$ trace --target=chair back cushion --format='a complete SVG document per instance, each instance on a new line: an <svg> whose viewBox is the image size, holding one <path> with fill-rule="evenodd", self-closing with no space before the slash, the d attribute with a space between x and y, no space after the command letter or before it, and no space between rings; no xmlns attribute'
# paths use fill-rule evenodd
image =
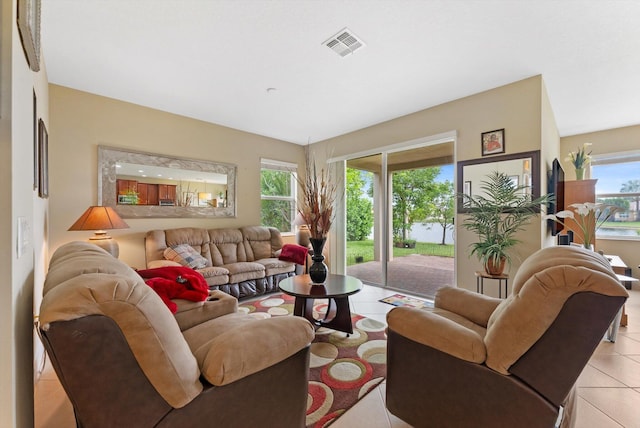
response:
<svg viewBox="0 0 640 428"><path fill-rule="evenodd" d="M576 293L589 292L607 296L628 296L627 292L617 279L608 262L604 257L592 251L573 246L554 246L539 250L527 259L521 266L515 277L512 294L498 306L489 319L485 341L487 349L486 365L503 374L508 374L509 368L543 335L559 314L568 298Z"/></svg>
<svg viewBox="0 0 640 428"><path fill-rule="evenodd" d="M203 390L199 380L200 372L196 360L182 334L174 317L156 293L130 268L93 244L86 242L73 242L60 247L51 259L50 271L45 282L45 293L40 311L41 328L46 331L51 323L72 320L91 315L102 315L112 318L122 331L141 368L159 394L174 408L184 407Z"/></svg>

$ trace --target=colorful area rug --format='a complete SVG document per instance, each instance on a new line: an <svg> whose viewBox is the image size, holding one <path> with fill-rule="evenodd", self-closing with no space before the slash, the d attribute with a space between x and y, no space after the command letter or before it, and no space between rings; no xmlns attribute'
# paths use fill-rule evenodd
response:
<svg viewBox="0 0 640 428"><path fill-rule="evenodd" d="M433 303L426 301L420 299L414 298L400 294L394 294L394 295L381 299L378 301L385 303L395 306L405 306L417 308L433 307Z"/></svg>
<svg viewBox="0 0 640 428"><path fill-rule="evenodd" d="M386 378L386 341L385 324L356 314L352 314L354 333L350 335L330 329L321 328L316 331L316 336L311 346L309 385L306 426L316 428L327 427ZM269 295L257 301L241 304L239 310L258 317L287 316L293 314L294 298L285 294ZM313 311L317 319L326 311L327 303L326 299L317 301Z"/></svg>

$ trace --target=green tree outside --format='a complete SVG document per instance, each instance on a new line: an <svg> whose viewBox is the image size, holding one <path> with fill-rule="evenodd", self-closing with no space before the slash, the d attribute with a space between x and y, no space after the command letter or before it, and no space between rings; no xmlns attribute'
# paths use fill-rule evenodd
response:
<svg viewBox="0 0 640 428"><path fill-rule="evenodd" d="M282 198L291 198L292 192L292 181L291 172L267 169L261 169L261 226L275 227L282 232L287 232L291 231L292 220L295 215L295 200ZM271 200L267 197L275 197Z"/></svg>
<svg viewBox="0 0 640 428"><path fill-rule="evenodd" d="M347 213L346 219L347 241L361 241L367 239L373 226L373 206L371 200L365 197L363 189L366 184L363 174L372 174L357 169L347 168L346 175L347 176L346 183ZM365 192L369 193L370 189Z"/></svg>
<svg viewBox="0 0 640 428"><path fill-rule="evenodd" d="M440 245L445 245L447 230L452 229L455 211L455 196L453 183L448 180L444 182L438 182L434 183L435 196L432 199L429 204L429 209L430 213L427 222L432 223L438 223L442 228L442 235Z"/></svg>
<svg viewBox="0 0 640 428"><path fill-rule="evenodd" d="M394 172L392 176L393 184L393 190L392 194L393 200L393 227L394 239L406 241L413 223L424 220L430 215L429 204L437 195L438 189L435 179L440 172L440 167L424 168Z"/></svg>

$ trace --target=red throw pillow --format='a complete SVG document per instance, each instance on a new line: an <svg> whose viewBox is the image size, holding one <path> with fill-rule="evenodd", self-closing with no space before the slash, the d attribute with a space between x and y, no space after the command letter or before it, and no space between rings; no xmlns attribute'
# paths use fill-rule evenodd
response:
<svg viewBox="0 0 640 428"><path fill-rule="evenodd" d="M279 258L280 260L292 262L300 265L304 265L307 257L308 249L305 247L295 244L285 244L282 248Z"/></svg>

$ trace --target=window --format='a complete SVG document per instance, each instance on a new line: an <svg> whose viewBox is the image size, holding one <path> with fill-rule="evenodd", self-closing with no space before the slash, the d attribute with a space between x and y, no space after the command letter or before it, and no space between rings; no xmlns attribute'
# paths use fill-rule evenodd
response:
<svg viewBox="0 0 640 428"><path fill-rule="evenodd" d="M594 156L592 163L592 177L598 180L596 184L596 198L597 202L618 206L620 210L597 230L597 237L631 239L640 239L640 152L626 152L620 153Z"/></svg>
<svg viewBox="0 0 640 428"><path fill-rule="evenodd" d="M294 233L294 228L293 222L296 214L296 183L295 173L297 165L289 163L271 160L261 159L261 175L260 179L261 191L261 225L273 227L279 229L281 233Z"/></svg>

